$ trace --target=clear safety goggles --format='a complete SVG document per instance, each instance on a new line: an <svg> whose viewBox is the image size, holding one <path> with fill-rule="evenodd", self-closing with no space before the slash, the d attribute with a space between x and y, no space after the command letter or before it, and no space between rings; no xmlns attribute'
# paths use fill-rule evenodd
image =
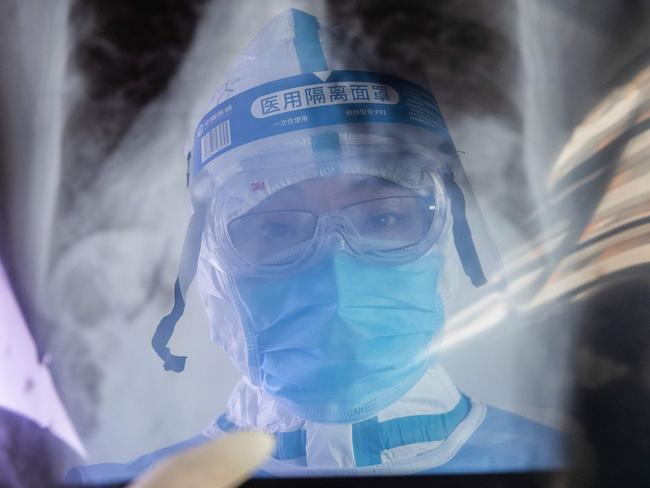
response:
<svg viewBox="0 0 650 488"><path fill-rule="evenodd" d="M417 196L393 196L361 201L320 215L308 210L253 211L231 221L228 226L229 239L237 253L245 260L255 265L268 265L289 264L299 260L312 247L317 236L335 231L346 237L347 242L356 244L355 249L371 255L407 249L417 246L427 234L436 214L436 205L431 201Z"/></svg>
<svg viewBox="0 0 650 488"><path fill-rule="evenodd" d="M246 211L233 215L234 203L227 205L228 199L216 200L208 214L208 231L205 238L212 243L211 249L219 267L230 273L243 274L273 274L291 272L318 259L323 253L337 249L351 253L363 260L389 264L398 264L414 260L423 255L438 241L445 230L447 207L443 189L434 173L418 169L417 184L409 187L389 180L384 173L365 174L361 171L302 179L273 192ZM238 187L250 192L252 185L264 186L273 185L272 181L249 181L251 177L243 176L229 184L230 191Z"/></svg>

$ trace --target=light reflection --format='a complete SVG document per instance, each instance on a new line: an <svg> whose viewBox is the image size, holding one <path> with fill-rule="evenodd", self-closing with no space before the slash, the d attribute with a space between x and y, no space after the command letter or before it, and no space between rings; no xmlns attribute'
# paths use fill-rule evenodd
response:
<svg viewBox="0 0 650 488"><path fill-rule="evenodd" d="M627 84L611 92L586 118L576 129L554 165L549 177L549 185L554 191L553 201L549 205L562 206L562 219L504 257L504 265L509 281L508 291L511 305L521 312L532 314L562 298L574 300L576 296L585 296L585 290L618 273L650 262L650 153L650 129L644 126L650 119L650 68L646 67ZM442 349L450 349L495 327L508 326L508 298L498 293L493 293L451 317ZM584 211L585 202L594 197L598 199L586 224L573 242L567 242L576 226L575 215ZM614 144L622 144L623 148L615 158L607 158L585 174L579 175L578 170ZM589 194L593 183L602 178L609 178L601 196ZM536 285L536 290L526 298L523 291ZM625 132L633 134L629 139L619 140ZM550 209L540 208L537 213Z"/></svg>
<svg viewBox="0 0 650 488"><path fill-rule="evenodd" d="M2 355L3 367L0 371L0 407L16 412L34 421L42 427L49 428L51 432L66 442L82 456L86 456L86 450L66 412L58 395L46 364L39 362L35 346L9 284L3 265L0 262L0 351Z"/></svg>

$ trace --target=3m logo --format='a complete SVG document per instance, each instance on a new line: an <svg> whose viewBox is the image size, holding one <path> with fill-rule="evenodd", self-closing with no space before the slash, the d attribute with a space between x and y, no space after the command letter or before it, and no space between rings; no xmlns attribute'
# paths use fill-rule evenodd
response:
<svg viewBox="0 0 650 488"><path fill-rule="evenodd" d="M265 185L264 181L256 181L258 182L253 182L249 185L250 191L254 192L265 191Z"/></svg>

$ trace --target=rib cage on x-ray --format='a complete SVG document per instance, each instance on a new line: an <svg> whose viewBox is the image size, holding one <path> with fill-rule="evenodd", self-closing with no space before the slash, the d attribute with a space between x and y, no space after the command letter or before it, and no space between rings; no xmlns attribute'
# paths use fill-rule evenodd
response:
<svg viewBox="0 0 650 488"><path fill-rule="evenodd" d="M516 0L501 2L458 0L441 2L307 1L229 1L157 2L151 10L124 2L58 2L54 8L42 1L6 3L3 30L18 39L12 49L4 42L2 61L23 67L2 74L3 103L12 122L5 124L6 179L2 198L9 230L11 270L41 351L51 357L55 381L94 461L119 461L195 434L220 412L238 375L222 353L211 343L200 303L193 294L174 340L175 349L186 351L192 357L183 376L164 372L148 344L158 318L168 310L182 238L190 211L185 185L184 143L201 110L244 45L270 17L291 6L331 15L344 31L346 55L363 56L371 63L424 72L434 90L506 265L539 234L551 228L557 216L547 209L549 171L574 127L605 92L605 83L640 47L639 34L648 18L642 2L631 2L624 8L613 2L551 2ZM452 375L469 394L550 423L557 422L571 383L565 364L572 331L570 327L544 326L558 318L551 314L510 314L497 306L481 312L495 317L490 327L463 334L462 322L448 333L455 341L442 355ZM525 293L514 293L515 308L530 299L532 291L522 285Z"/></svg>

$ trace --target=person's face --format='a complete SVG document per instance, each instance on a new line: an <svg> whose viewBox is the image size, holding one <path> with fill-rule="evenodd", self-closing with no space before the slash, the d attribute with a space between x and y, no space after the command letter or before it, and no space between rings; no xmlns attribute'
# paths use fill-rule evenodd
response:
<svg viewBox="0 0 650 488"><path fill-rule="evenodd" d="M314 237L320 219L325 215L337 214L348 228L352 227L356 238L372 243L380 250L390 250L416 243L424 237L429 225L431 208L427 201L409 189L388 180L374 176L349 174L325 178L315 178L296 183L276 192L246 214L229 223L229 233L234 246L240 254L249 261L263 263L289 252L299 252L301 247L308 246Z"/></svg>

